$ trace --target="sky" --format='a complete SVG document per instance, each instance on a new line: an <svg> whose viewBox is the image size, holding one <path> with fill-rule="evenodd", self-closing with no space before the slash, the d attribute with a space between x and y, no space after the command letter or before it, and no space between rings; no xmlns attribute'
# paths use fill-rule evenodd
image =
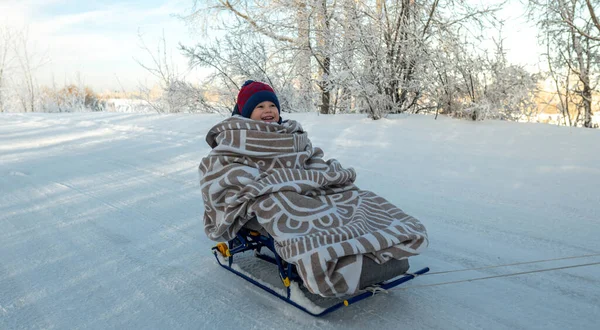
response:
<svg viewBox="0 0 600 330"><path fill-rule="evenodd" d="M78 73L84 83L99 90L110 89L131 89L142 83L149 81L150 77L138 64L135 59L149 64L149 56L141 47L140 32L147 46L152 50L156 49L163 30L174 60L181 72L187 69L187 60L178 54L176 49L178 42L192 44L194 39L183 22L172 15L184 13L185 9L191 7L191 2L183 0L157 1L115 1L111 0L91 1L61 0L0 0L0 25L3 21L9 26L26 28L32 54L36 54L39 60L44 62L37 72L41 84L50 84L53 80L59 85L68 82L76 81Z"/></svg>
<svg viewBox="0 0 600 330"><path fill-rule="evenodd" d="M193 4L193 0L134 0L125 1L111 0L89 1L63 0L0 0L0 26L5 25L27 30L30 47L30 51L41 65L37 70L38 81L43 85L71 83L81 80L98 91L120 89L133 90L140 84L152 84L153 79L134 59L149 63L150 57L141 47L139 33L143 34L146 45L152 49L156 47L163 32L173 59L179 72L187 72L187 60L176 49L179 42L188 45L194 45L200 37L189 30L183 21L173 15L186 13ZM530 28L520 16L522 9L517 0L501 13L508 20L505 29L505 46L510 61L526 65L530 70L537 70L537 54L535 30ZM190 73L193 79L201 78L204 71L195 70Z"/></svg>
<svg viewBox="0 0 600 330"><path fill-rule="evenodd" d="M204 210L197 166L210 149L204 138L209 129L226 117L212 114L82 113L0 113L0 329L242 329L313 330L382 329L505 330L524 329L564 330L597 329L600 312L600 193L600 153L594 151L600 143L600 130L540 124L497 121L471 121L420 115L400 115L374 121L363 115L320 115L316 113L288 114L286 119L299 120L315 147L323 148L325 159L336 158L342 166L356 169L356 186L376 193L419 220L427 229L430 247L409 260L412 272L427 266L432 271L388 292L351 305L317 320L220 268L210 250L216 244L206 237L202 217ZM254 258L251 252L233 261L258 279L282 287L274 268Z"/></svg>
<svg viewBox="0 0 600 330"><path fill-rule="evenodd" d="M498 18L505 21L502 30L503 43L509 63L513 63L522 65L531 72L535 72L539 71L540 56L543 50L538 44L537 37L537 29L533 23L527 22L524 5L521 0L481 0L477 1L473 0L472 2L479 2L489 4L493 4L506 2L506 5L497 14ZM490 42L493 37L496 41L500 38L496 33L492 33L488 36L488 41L485 43L493 47L493 42Z"/></svg>

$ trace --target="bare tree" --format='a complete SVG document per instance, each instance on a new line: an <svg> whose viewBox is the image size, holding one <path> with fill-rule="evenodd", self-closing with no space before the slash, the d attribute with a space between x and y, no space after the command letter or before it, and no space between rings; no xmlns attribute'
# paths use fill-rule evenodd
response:
<svg viewBox="0 0 600 330"><path fill-rule="evenodd" d="M241 84L247 79L252 79L267 82L276 90L282 107L288 111L293 111L292 104L302 104L303 95L297 98L295 72L296 68L289 64L290 53L285 51L273 53L269 52L267 42L262 36L254 34L247 34L243 31L237 31L210 45L199 44L193 47L180 45L183 54L188 57L191 67L201 67L213 69L205 81L210 82L212 93L231 111Z"/></svg>
<svg viewBox="0 0 600 330"><path fill-rule="evenodd" d="M7 80L9 71L13 58L10 50L12 46L14 34L10 28L0 27L0 112L4 112L6 100L6 96Z"/></svg>
<svg viewBox="0 0 600 330"><path fill-rule="evenodd" d="M34 78L34 71L37 67L33 62L33 58L29 51L27 31L20 33L18 37L14 39L14 47L20 70L21 82L22 82L21 91L19 94L19 101L24 112L35 112L36 108L36 97L37 87Z"/></svg>
<svg viewBox="0 0 600 330"><path fill-rule="evenodd" d="M3 76L3 83L10 83L10 86L12 99L16 99L17 104L10 107L26 112L31 112L38 111L38 89L35 76L35 72L48 61L44 54L36 52L34 46L29 41L27 28L19 31L13 31L11 35L11 43L9 53L12 58L12 68L10 78L10 82Z"/></svg>
<svg viewBox="0 0 600 330"><path fill-rule="evenodd" d="M141 33L138 33L141 48L145 51L149 58L149 64L138 59L134 59L139 65L156 78L160 87L161 95L153 95L153 89L143 84L139 85L140 94L145 102L155 111L159 113L171 113L203 111L206 107L206 103L202 91L188 82L184 81L184 74L180 73L174 63L172 55L168 52L167 42L163 32L154 52L146 44Z"/></svg>
<svg viewBox="0 0 600 330"><path fill-rule="evenodd" d="M600 76L600 25L592 4L589 0L567 0L551 1L529 0L529 8L530 18L536 21L544 37L540 40L547 45L546 57L548 61L550 76L554 79L561 105L561 109L566 115L570 124L577 125L581 119L583 127L593 127L592 119L593 111L593 94L597 89ZM576 106L576 114L573 120L570 108L571 102ZM564 70L564 74L559 79L559 72ZM584 118L579 118L582 113Z"/></svg>
<svg viewBox="0 0 600 330"><path fill-rule="evenodd" d="M569 7L574 8L579 7L578 11L581 13L581 16L569 15L569 11L565 12L562 18L565 23L585 39L588 39L593 41L600 42L600 20L592 3L592 0L586 0L576 1L570 0L568 5L564 0L559 0L560 6L565 9Z"/></svg>
<svg viewBox="0 0 600 330"><path fill-rule="evenodd" d="M150 63L147 64L138 59L134 59L139 65L156 78L162 91L167 90L177 78L178 74L172 59L167 53L166 39L163 32L154 52L146 44L140 31L138 31L138 39L140 43L140 48L144 50L150 59ZM140 93L149 106L159 113L170 112L174 107L168 101L165 103L155 100L152 94L152 87L149 87L144 84L140 84L139 87Z"/></svg>

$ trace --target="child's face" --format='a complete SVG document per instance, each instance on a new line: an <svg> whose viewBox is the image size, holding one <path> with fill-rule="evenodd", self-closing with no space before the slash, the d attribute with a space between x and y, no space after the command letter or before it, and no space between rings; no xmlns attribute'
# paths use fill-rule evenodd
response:
<svg viewBox="0 0 600 330"><path fill-rule="evenodd" d="M278 109L274 103L270 101L265 101L258 104L254 109L252 113L250 118L254 120L258 120L268 122L278 122L280 117L279 114Z"/></svg>

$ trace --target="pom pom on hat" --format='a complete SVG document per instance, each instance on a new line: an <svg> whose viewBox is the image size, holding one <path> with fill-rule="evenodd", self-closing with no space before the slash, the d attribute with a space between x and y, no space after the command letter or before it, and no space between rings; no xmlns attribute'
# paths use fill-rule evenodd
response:
<svg viewBox="0 0 600 330"><path fill-rule="evenodd" d="M273 89L267 84L251 80L247 80L242 86L238 94L236 105L232 114L239 114L249 119L255 107L259 104L265 101L272 101L276 106L280 114L281 111L279 101Z"/></svg>

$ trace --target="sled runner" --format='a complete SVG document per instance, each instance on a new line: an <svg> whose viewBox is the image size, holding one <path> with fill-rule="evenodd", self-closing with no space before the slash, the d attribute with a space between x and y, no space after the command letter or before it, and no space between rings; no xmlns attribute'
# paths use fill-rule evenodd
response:
<svg viewBox="0 0 600 330"><path fill-rule="evenodd" d="M231 272L295 307L313 316L323 316L344 307L373 296L378 293L395 287L429 271L428 266L413 273L407 273L408 267L408 260L391 260L384 264L380 265L366 258L361 277L361 292L355 295L342 300L329 299L337 302L326 307L312 306L304 306L299 302L305 298L301 289L303 283L294 265L283 260L275 251L274 240L269 234L246 228L242 228L235 238L226 243L220 242L212 249L219 265ZM253 251L256 257L276 266L281 283L286 288L283 289L270 285L255 278L240 268L234 261L245 251ZM263 253L262 248L267 248L267 253Z"/></svg>

